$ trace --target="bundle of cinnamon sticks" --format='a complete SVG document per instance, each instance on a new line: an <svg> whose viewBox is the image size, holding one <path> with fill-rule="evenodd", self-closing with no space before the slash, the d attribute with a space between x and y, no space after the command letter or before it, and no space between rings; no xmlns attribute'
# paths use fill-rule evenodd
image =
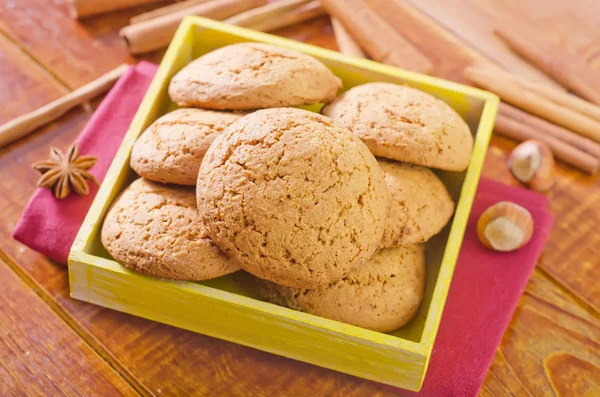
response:
<svg viewBox="0 0 600 397"><path fill-rule="evenodd" d="M501 27L495 32L511 49L555 80L559 84L580 96L572 95L551 86L519 78L482 59L464 71L464 76L474 84L497 94L503 100L496 121L495 132L518 141L533 139L545 142L550 146L557 158L588 173L595 173L600 167L600 76L600 72L593 70L556 44L551 42L527 26L510 23L510 29ZM311 19L329 12L340 52L357 57L366 57L406 69L424 73L434 73L433 66L429 59L384 18L387 12L398 11L407 5L400 0L392 0L385 4L387 10L380 9L384 2L370 3L366 0L280 0L272 2L265 0L177 0L178 2L131 18L130 25L122 29L120 33L132 53L137 54L164 48L168 45L182 19L188 15L198 15L261 31L271 31ZM71 13L79 18L94 14L153 2L158 0L112 0L108 3L94 0L71 0ZM26 133L30 128L19 127L18 133L11 134L11 140Z"/></svg>
<svg viewBox="0 0 600 397"><path fill-rule="evenodd" d="M185 16L191 15L202 16L261 31L272 31L311 19L324 14L325 10L319 0L281 0L267 4L267 0L186 0L133 17L130 21L130 25L123 28L120 32L132 54L138 54L153 51L167 47L173 36L179 24Z"/></svg>
<svg viewBox="0 0 600 397"><path fill-rule="evenodd" d="M323 15L325 11L319 0L281 0L267 4L267 0L185 0L131 18L131 24L123 29L121 33L133 53L141 53L156 50L167 46L181 21L186 15L198 15L221 20L228 23L263 31L270 31L289 26ZM13 120L0 126L0 148L31 133L36 129L54 120L74 107L83 104L91 98L104 92L111 87L127 68L125 64L118 68L74 91L38 109ZM114 0L105 2L94 0L70 0L70 11L74 17L80 18L152 2L157 0Z"/></svg>
<svg viewBox="0 0 600 397"><path fill-rule="evenodd" d="M600 74L575 56L549 40L538 32L524 24L512 23L509 28L505 27L496 28L496 33L511 49L555 80L559 84L580 96L576 96L556 88L524 79L506 72L498 68L482 65L475 65L465 70L465 77L475 84L497 94L502 100L495 126L495 132L519 141L533 139L545 142L550 146L555 156L563 161L588 173L593 174L600 168L600 89Z"/></svg>
<svg viewBox="0 0 600 397"><path fill-rule="evenodd" d="M520 78L504 71L490 62L478 62L464 71L465 77L476 85L495 93L503 100L496 119L495 132L520 142L530 139L546 142L557 158L585 172L593 174L600 168L600 108L596 103L600 102L600 73L579 62L574 56L559 48L556 44L547 42L536 32L510 24L510 30L502 28L498 31L500 37L519 54L553 78L561 85L575 92L589 101L550 86ZM366 20L375 21L382 12L391 13L397 7L405 7L401 1L395 0L385 3L387 10L374 9L366 0L351 0L353 7L347 7L347 2L340 0L323 0L325 7L332 17L332 24L340 52L355 56L365 56L361 49L374 59L417 71L428 72L427 63L420 61L426 58L401 36L401 40L395 39L396 47L404 46L403 60L397 64L389 52L381 57L380 52L385 50L385 43L389 43L389 26L385 27L385 18L377 19L377 25L362 23ZM371 36L371 40L360 40ZM397 29L391 29L398 35Z"/></svg>
<svg viewBox="0 0 600 397"><path fill-rule="evenodd" d="M160 1L161 0L81 0L70 0L66 3L71 17L79 19L114 11L152 3Z"/></svg>
<svg viewBox="0 0 600 397"><path fill-rule="evenodd" d="M533 139L545 142L550 146L555 156L563 161L588 173L593 174L600 168L600 107L573 95L542 85L525 80L498 69L476 65L465 70L465 76L476 85L495 93L504 101L500 106L495 125L495 132L518 141Z"/></svg>

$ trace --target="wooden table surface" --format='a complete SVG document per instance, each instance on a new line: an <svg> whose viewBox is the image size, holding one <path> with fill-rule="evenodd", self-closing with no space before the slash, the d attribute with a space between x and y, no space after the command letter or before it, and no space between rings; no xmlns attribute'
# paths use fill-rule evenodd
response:
<svg viewBox="0 0 600 397"><path fill-rule="evenodd" d="M79 133L101 99L76 109L28 137L0 150L0 282L0 395L80 395L87 396L140 395L281 396L391 396L396 394L368 381L69 299L67 270L10 238L38 177L29 164L47 157L50 144L65 149ZM587 176L559 163L556 185L549 194L551 210L556 220L547 245L499 347L481 392L482 396L600 396L600 184L597 177ZM154 7L144 7L91 18L81 22L71 20L62 1L0 0L0 124L54 99L124 62L134 62L116 33L131 16ZM600 67L600 3L591 1L501 0L408 0L413 6L387 18L433 62L439 76L462 82L461 69L475 59L488 58L515 72L538 79L541 73L512 54L493 37L492 29L503 17L521 19L545 32L591 64ZM325 17L277 32L282 35L328 48L336 49L329 20ZM510 184L517 184L505 167L506 156L515 144L496 136L491 140L483 175ZM161 51L142 58L156 62L163 56Z"/></svg>

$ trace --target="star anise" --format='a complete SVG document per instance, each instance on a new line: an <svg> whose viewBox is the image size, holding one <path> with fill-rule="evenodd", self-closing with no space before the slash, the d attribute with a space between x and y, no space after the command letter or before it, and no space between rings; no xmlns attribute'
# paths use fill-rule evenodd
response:
<svg viewBox="0 0 600 397"><path fill-rule="evenodd" d="M99 184L95 177L87 171L99 160L96 157L89 155L78 156L78 147L75 142L68 149L66 153L64 153L56 147L50 147L51 159L39 162L33 164L32 167L42 173L41 178L37 181L37 186L52 189L54 194L57 199L62 199L68 196L72 187L78 195L85 195L89 194L89 187L87 181L91 181L98 185Z"/></svg>

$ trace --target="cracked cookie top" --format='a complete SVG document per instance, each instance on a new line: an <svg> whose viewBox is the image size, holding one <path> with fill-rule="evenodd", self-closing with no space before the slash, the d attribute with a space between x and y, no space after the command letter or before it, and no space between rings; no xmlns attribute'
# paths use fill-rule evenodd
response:
<svg viewBox="0 0 600 397"><path fill-rule="evenodd" d="M454 203L444 184L430 169L420 166L390 161L378 160L380 166L383 172L390 199L384 232L381 244L381 248L425 242L441 231L451 218L454 212Z"/></svg>
<svg viewBox="0 0 600 397"><path fill-rule="evenodd" d="M217 245L243 268L254 275L285 285L307 288L314 288L341 278L370 258L378 246L382 236L388 197L382 172L374 157L360 140L328 118L318 114L294 108L280 108L257 111L236 121L217 137L205 155L197 180L197 201L201 216L209 235Z"/></svg>
<svg viewBox="0 0 600 397"><path fill-rule="evenodd" d="M446 103L422 91L408 87L389 83L368 83L350 89L324 108L322 113L348 128L365 142L374 155L405 162L452 171L461 171L467 168L470 161L473 139L469 128L463 119Z"/></svg>
<svg viewBox="0 0 600 397"><path fill-rule="evenodd" d="M416 244L406 246L386 249L376 252L371 259L342 279L316 289L303 289L287 287L264 280L255 280L260 297L266 301L293 309L373 330L383 332L392 331L408 323L417 313L423 298L426 278L425 250L423 244Z"/></svg>
<svg viewBox="0 0 600 397"><path fill-rule="evenodd" d="M332 101L341 87L341 80L337 77L323 64L315 58L297 51L271 45L258 43L240 43L223 47L202 56L190 63L175 75L170 82L169 91L172 100L182 107L198 107L225 110L237 110L306 105Z"/></svg>
<svg viewBox="0 0 600 397"><path fill-rule="evenodd" d="M239 269L208 237L199 217L193 188L163 185L140 178L132 183L114 202L104 221L101 234L102 243L110 254L120 263L138 272L156 277L167 279L196 281L210 279L234 272Z"/></svg>
<svg viewBox="0 0 600 397"><path fill-rule="evenodd" d="M202 158L215 137L234 121L240 118L244 114L198 109L178 109L159 118L146 129L134 144L132 151L130 165L140 176L157 182L187 185L195 185Z"/></svg>

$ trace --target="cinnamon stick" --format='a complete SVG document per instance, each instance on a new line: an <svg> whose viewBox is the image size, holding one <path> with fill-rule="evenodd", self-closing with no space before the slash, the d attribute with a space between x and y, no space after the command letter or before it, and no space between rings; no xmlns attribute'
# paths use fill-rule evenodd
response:
<svg viewBox="0 0 600 397"><path fill-rule="evenodd" d="M27 135L42 126L56 119L71 109L89 100L111 88L121 75L128 69L128 65L124 64L95 80L84 85L78 88L66 95L43 106L31 112L10 121L0 126L0 148L10 143Z"/></svg>
<svg viewBox="0 0 600 397"><path fill-rule="evenodd" d="M536 31L523 25L508 24L496 29L496 34L514 51L552 77L560 84L570 89L584 98L600 106L600 72L594 70L560 46L553 43L543 37Z"/></svg>
<svg viewBox="0 0 600 397"><path fill-rule="evenodd" d="M262 22L256 25L249 26L249 28L260 31L270 32L290 26L327 14L320 0L313 0L306 4L297 7L281 14L279 17L270 19L267 18Z"/></svg>
<svg viewBox="0 0 600 397"><path fill-rule="evenodd" d="M94 15L108 12L123 9L134 7L140 5L156 2L161 0L103 0L105 1L97 0L71 0L67 3L70 15L74 18L82 18Z"/></svg>
<svg viewBox="0 0 600 397"><path fill-rule="evenodd" d="M331 21L338 49L339 52L356 57L361 58L366 58L364 53L356 42L337 18L333 17L332 16Z"/></svg>
<svg viewBox="0 0 600 397"><path fill-rule="evenodd" d="M555 103L540 95L514 83L508 79L500 79L497 74L480 67L468 67L464 73L465 77L476 84L499 95L501 99L531 113L553 122L570 130L579 134L600 142L600 122L590 118L580 113L571 110Z"/></svg>
<svg viewBox="0 0 600 397"><path fill-rule="evenodd" d="M130 20L130 24L134 24L168 14L191 7L191 6L207 2L208 0L188 0L175 3L144 13L134 16Z"/></svg>
<svg viewBox="0 0 600 397"><path fill-rule="evenodd" d="M497 133L520 142L530 139L535 139L546 142L550 147L555 157L581 170L591 174L595 173L600 165L600 160L560 140L542 133L538 130L532 127L510 118L502 114L498 114L496 118L494 130Z"/></svg>
<svg viewBox="0 0 600 397"><path fill-rule="evenodd" d="M223 22L260 31L268 32L296 24L325 14L325 10L319 0L280 0L236 15Z"/></svg>
<svg viewBox="0 0 600 397"><path fill-rule="evenodd" d="M573 132L542 119L527 113L506 103L501 102L499 108L499 113L512 119L528 125L544 134L552 136L600 159L600 144L574 133Z"/></svg>
<svg viewBox="0 0 600 397"><path fill-rule="evenodd" d="M339 19L363 50L374 60L421 73L430 73L434 70L431 62L409 42L397 32L376 13L367 6L363 0L323 0L324 8L334 17Z"/></svg>
<svg viewBox="0 0 600 397"><path fill-rule="evenodd" d="M166 47L172 38L179 24L185 16L192 15L202 16L218 20L222 20L230 17L234 15L265 4L267 0L213 0L180 10L132 25L127 26L120 30L120 34L125 40L131 52L135 54L148 52Z"/></svg>
<svg viewBox="0 0 600 397"><path fill-rule="evenodd" d="M573 95L555 89L550 86L527 80L496 68L493 72L497 74L499 78L508 79L517 84L547 98L551 101L594 119L600 122L600 107L592 103ZM491 73L492 69L488 69Z"/></svg>
<svg viewBox="0 0 600 397"><path fill-rule="evenodd" d="M308 3L311 0L279 0L241 13L233 16L224 21L225 22L234 25L246 27L262 22L265 18L272 18L283 12L298 6Z"/></svg>

